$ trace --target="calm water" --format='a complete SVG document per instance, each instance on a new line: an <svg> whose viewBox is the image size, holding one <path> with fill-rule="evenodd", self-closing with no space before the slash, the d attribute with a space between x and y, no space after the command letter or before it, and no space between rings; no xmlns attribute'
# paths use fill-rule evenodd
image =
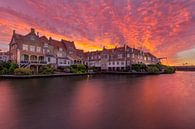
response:
<svg viewBox="0 0 195 129"><path fill-rule="evenodd" d="M0 129L195 129L195 72L177 72L176 74L170 75L144 76L140 77L108 75L102 75L79 77L72 77L23 80L0 80Z"/></svg>

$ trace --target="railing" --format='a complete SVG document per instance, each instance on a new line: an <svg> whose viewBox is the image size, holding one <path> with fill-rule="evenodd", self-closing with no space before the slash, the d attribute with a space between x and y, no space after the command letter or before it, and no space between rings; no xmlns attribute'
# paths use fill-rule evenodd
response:
<svg viewBox="0 0 195 129"><path fill-rule="evenodd" d="M33 64L47 64L47 62L45 61L39 61L34 60L30 61L20 61L20 64L30 64L28 63Z"/></svg>

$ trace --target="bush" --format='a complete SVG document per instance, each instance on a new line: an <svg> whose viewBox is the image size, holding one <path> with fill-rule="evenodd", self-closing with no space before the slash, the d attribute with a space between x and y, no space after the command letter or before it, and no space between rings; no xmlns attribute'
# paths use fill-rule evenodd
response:
<svg viewBox="0 0 195 129"><path fill-rule="evenodd" d="M54 72L54 68L50 65L45 65L47 66L43 66L41 69L41 74L53 74Z"/></svg>
<svg viewBox="0 0 195 129"><path fill-rule="evenodd" d="M160 69L156 66L148 66L147 71L147 72L152 73L159 73L160 71Z"/></svg>
<svg viewBox="0 0 195 129"><path fill-rule="evenodd" d="M136 70L134 71L139 72L146 71L147 67L145 64L141 63L142 64L133 64L132 66L132 70Z"/></svg>
<svg viewBox="0 0 195 129"><path fill-rule="evenodd" d="M32 74L32 70L28 68L16 68L14 71L15 75L31 75Z"/></svg>
<svg viewBox="0 0 195 129"><path fill-rule="evenodd" d="M8 69L5 67L4 66L0 72L2 74L8 74Z"/></svg>
<svg viewBox="0 0 195 129"><path fill-rule="evenodd" d="M61 72L70 73L70 67L68 66L61 67L63 66L59 67L56 69L57 72Z"/></svg>
<svg viewBox="0 0 195 129"><path fill-rule="evenodd" d="M9 62L0 62L0 74L13 74L15 69L17 68L17 64Z"/></svg>
<svg viewBox="0 0 195 129"><path fill-rule="evenodd" d="M72 73L76 73L80 74L88 72L87 71L87 69L85 65L80 64L78 65L72 65L70 66L70 70Z"/></svg>
<svg viewBox="0 0 195 129"><path fill-rule="evenodd" d="M15 69L17 68L17 64L11 63L11 64L8 70L9 70L9 74L13 74Z"/></svg>
<svg viewBox="0 0 195 129"><path fill-rule="evenodd" d="M166 66L166 69L165 67L164 73L168 74L175 73L175 68L170 66Z"/></svg>

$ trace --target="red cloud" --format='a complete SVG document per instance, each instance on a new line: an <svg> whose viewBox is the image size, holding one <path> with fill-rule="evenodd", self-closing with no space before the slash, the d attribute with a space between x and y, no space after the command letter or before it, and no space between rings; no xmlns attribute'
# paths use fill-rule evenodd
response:
<svg viewBox="0 0 195 129"><path fill-rule="evenodd" d="M2 29L0 39L4 43L9 43L11 36L11 31L14 29L22 33L26 33L29 29L31 27L37 28L42 35L52 36L57 39L64 38L75 41L78 48L84 49L85 51L100 49L104 46L111 47L127 44L133 47L141 48L145 50L150 51L159 56L166 56L171 58L172 62L175 61L178 52L188 49L193 46L194 38L194 24L193 20L194 16L193 11L194 5L192 4L194 0L186 0L164 1L154 0L146 1L142 0L138 1L134 0L126 0L122 1L118 0L101 0L77 1L77 2L70 0L65 1L63 0L58 0L58 2L51 0L43 1L45 0L22 0L21 4L10 4L10 1L0 3L0 28ZM9 4L9 8L7 8Z"/></svg>

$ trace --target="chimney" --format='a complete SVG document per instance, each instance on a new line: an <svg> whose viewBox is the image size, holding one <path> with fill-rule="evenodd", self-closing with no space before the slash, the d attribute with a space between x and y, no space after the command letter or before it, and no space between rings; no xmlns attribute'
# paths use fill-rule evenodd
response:
<svg viewBox="0 0 195 129"><path fill-rule="evenodd" d="M52 37L49 37L49 40L52 40Z"/></svg>
<svg viewBox="0 0 195 129"><path fill-rule="evenodd" d="M14 36L16 31L14 30L13 30L13 34Z"/></svg>
<svg viewBox="0 0 195 129"><path fill-rule="evenodd" d="M37 32L37 36L39 37L39 32Z"/></svg>
<svg viewBox="0 0 195 129"><path fill-rule="evenodd" d="M31 28L31 33L35 33L35 29L33 28Z"/></svg>

